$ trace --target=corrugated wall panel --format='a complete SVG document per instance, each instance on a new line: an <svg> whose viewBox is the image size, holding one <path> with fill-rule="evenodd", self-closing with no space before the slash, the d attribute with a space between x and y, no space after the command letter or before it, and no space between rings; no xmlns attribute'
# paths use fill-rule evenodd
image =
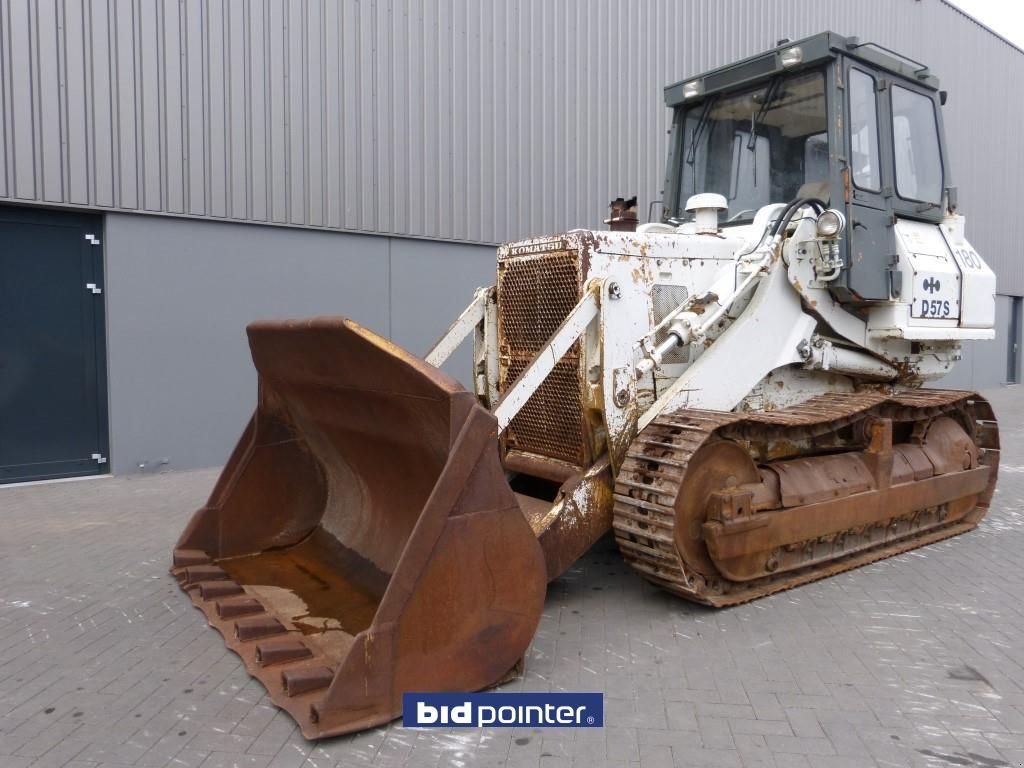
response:
<svg viewBox="0 0 1024 768"><path fill-rule="evenodd" d="M69 131L85 131L87 136L86 149L88 155L86 166L89 175L88 186L91 204L103 207L113 207L115 203L114 122L114 111L112 79L112 46L105 4L95 2L90 4L84 20L83 35L87 74L85 95L86 111L84 126L69 127Z"/></svg>
<svg viewBox="0 0 1024 768"><path fill-rule="evenodd" d="M62 134L61 127L64 110L64 86L61 67L63 63L58 46L58 36L51 32L60 25L56 0L38 0L34 7L35 15L33 32L40 41L34 54L39 75L38 112L40 148L39 159L39 171L41 175L43 200L50 202L62 202L65 198L65 192L62 165Z"/></svg>
<svg viewBox="0 0 1024 768"><path fill-rule="evenodd" d="M137 73L140 58L137 43L136 14L137 8L135 3L122 3L114 6L120 15L110 17L113 57L111 61L111 71L113 99L115 162L115 206L130 210L139 208L139 177L141 169L138 141L139 123L137 109L141 94Z"/></svg>
<svg viewBox="0 0 1024 768"><path fill-rule="evenodd" d="M184 71L184 93L185 103L183 119L186 148L182 164L185 180L187 211L193 215L204 215L207 211L206 177L207 173L205 114L207 110L205 69L206 61L206 52L202 42L203 18L203 8L194 3L181 6L182 22L181 46Z"/></svg>
<svg viewBox="0 0 1024 768"><path fill-rule="evenodd" d="M30 20L31 4L25 0L12 0L7 7L7 44L9 52L8 59L10 66L11 106L5 122L9 123L12 147L13 183L13 199L42 199L41 193L37 192L38 173L36 168L37 144L35 133L35 112L33 96L37 89L38 75L32 61Z"/></svg>
<svg viewBox="0 0 1024 768"><path fill-rule="evenodd" d="M10 8L0 5L0 108L4 115L10 115L12 111L11 89L12 83L10 33ZM13 163L11 155L13 140L12 132L13 124L11 119L2 119L0 123L0 197L13 197Z"/></svg>
<svg viewBox="0 0 1024 768"><path fill-rule="evenodd" d="M265 63L268 55L267 37L268 33L266 3L252 3L247 9L246 45L247 49L246 113L248 117L245 137L248 144L248 166L249 178L248 201L250 218L257 221L267 221L269 217L270 172L269 155L269 116L267 92L270 81Z"/></svg>
<svg viewBox="0 0 1024 768"><path fill-rule="evenodd" d="M207 160L206 197L208 204L207 212L214 217L229 217L229 189L231 156L228 151L230 145L228 137L228 57L229 45L225 37L226 30L224 19L230 4L224 0L207 3L208 12L204 15L201 44L206 62L204 83L205 87L205 111L206 117L204 147Z"/></svg>
<svg viewBox="0 0 1024 768"><path fill-rule="evenodd" d="M162 184L166 174L163 162L166 117L163 104L166 79L160 60L162 53L162 7L158 4L142 1L137 5L138 45L138 55L136 61L138 74L139 132L141 139L139 146L139 165L141 193L141 208L148 211L166 210Z"/></svg>
<svg viewBox="0 0 1024 768"><path fill-rule="evenodd" d="M183 19L178 4L164 3L161 8L160 51L160 65L162 85L163 133L161 167L163 176L161 184L165 210L172 213L185 213L186 193L183 159L186 151L185 136L185 125L184 73L181 53L182 44Z"/></svg>
<svg viewBox="0 0 1024 768"><path fill-rule="evenodd" d="M341 7L334 2L325 2L323 10L322 26L318 31L319 43L323 52L323 70L321 75L324 107L322 125L325 168L322 182L324 191L323 206L324 225L333 228L342 226L343 199L341 194L343 186L342 150L342 128L343 122L341 105L342 89L340 81L330 77L330 73L340 71L341 53L340 33Z"/></svg>
<svg viewBox="0 0 1024 768"><path fill-rule="evenodd" d="M270 149L268 160L270 211L269 221L280 223L287 222L288 190L285 181L287 173L287 110L286 99L288 84L288 74L286 68L286 46L285 9L280 2L266 2L265 6L267 15L265 34L267 52L265 70L269 85L267 96L269 102L267 110L268 138Z"/></svg>
<svg viewBox="0 0 1024 768"><path fill-rule="evenodd" d="M487 0L124 0L0 0L0 200L75 205L492 243L577 226L598 226L612 195L639 194L642 217L660 193L669 116L660 99L664 84L772 46L780 37L796 38L826 29L877 41L930 64L951 94L945 114L954 177L974 242L997 267L1003 292L1024 294L1024 267L1016 252L1024 236L1024 218L1007 214L1007 202L1024 170L1024 156L1015 150L1024 101L1006 97L1024 77L1024 54L941 0L756 0L622 3L614 0Z"/></svg>
<svg viewBox="0 0 1024 768"><path fill-rule="evenodd" d="M226 71L225 124L225 139L227 143L228 209L231 218L246 219L252 216L249 204L249 191L252 186L251 172L252 166L249 155L250 138L248 129L251 119L248 107L250 88L247 75L250 62L247 49L247 36L249 28L248 7L242 4L224 3L225 42L223 50Z"/></svg>

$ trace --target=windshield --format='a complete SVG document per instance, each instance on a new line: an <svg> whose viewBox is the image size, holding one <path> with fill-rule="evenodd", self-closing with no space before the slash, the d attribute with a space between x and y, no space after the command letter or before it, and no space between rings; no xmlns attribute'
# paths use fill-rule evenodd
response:
<svg viewBox="0 0 1024 768"><path fill-rule="evenodd" d="M692 194L711 192L722 194L729 203L724 223L748 223L759 208L772 202L788 202L798 196L828 198L829 167L824 78L820 72L795 76L781 76L756 88L733 94L714 96L687 111L683 119L683 146L678 209L673 215L682 219L687 198Z"/></svg>

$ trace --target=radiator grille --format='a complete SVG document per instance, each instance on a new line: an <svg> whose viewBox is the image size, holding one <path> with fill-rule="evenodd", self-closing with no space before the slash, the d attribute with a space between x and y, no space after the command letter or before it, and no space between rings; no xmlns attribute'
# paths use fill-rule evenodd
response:
<svg viewBox="0 0 1024 768"><path fill-rule="evenodd" d="M577 253L573 251L557 251L527 257L504 260L499 265L498 290L500 364L499 388L504 393L527 366L545 342L557 329L578 301L580 294L580 273ZM579 342L565 354L550 375L511 422L505 433L505 449L522 451L582 465L584 461L581 396Z"/></svg>

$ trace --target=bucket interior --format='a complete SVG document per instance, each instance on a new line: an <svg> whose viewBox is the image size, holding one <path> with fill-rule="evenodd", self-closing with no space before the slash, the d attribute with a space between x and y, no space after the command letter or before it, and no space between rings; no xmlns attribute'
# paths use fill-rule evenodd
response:
<svg viewBox="0 0 1024 768"><path fill-rule="evenodd" d="M336 632L354 635L370 626L428 499L445 466L451 442L451 387L441 387L376 345L352 343L340 349L301 349L317 343L316 333L293 334L286 350L279 349L280 335L250 334L264 389L257 420L264 425L255 448L257 470L245 473L259 483L260 492L236 494L255 506L244 515L227 515L232 522L220 534L229 544L234 524L239 537L247 536L245 519L260 520L271 535L244 554L216 560L235 582L305 634ZM333 359L342 371L309 370L308 363ZM282 531L295 531L289 542L276 537ZM366 381L351 381L358 371L366 372ZM321 489L316 493L307 492L313 483Z"/></svg>

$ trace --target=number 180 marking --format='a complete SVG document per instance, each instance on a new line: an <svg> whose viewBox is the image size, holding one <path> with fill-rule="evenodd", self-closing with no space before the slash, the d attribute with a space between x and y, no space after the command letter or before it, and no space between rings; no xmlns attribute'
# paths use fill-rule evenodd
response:
<svg viewBox="0 0 1024 768"><path fill-rule="evenodd" d="M969 248L959 248L953 250L965 267L975 270L981 269L982 265L981 259L976 252Z"/></svg>

